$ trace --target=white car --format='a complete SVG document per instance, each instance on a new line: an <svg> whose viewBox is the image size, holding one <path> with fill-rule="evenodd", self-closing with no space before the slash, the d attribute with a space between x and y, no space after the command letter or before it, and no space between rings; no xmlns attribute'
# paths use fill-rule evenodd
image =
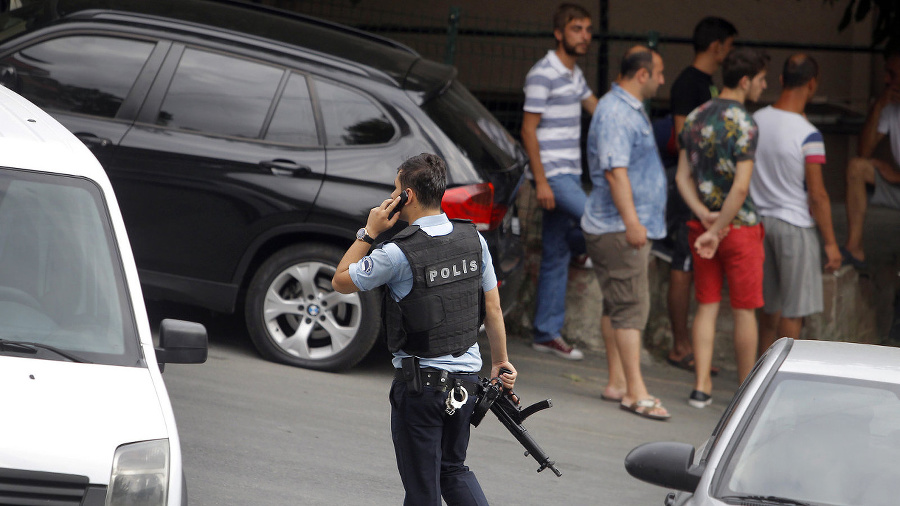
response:
<svg viewBox="0 0 900 506"><path fill-rule="evenodd" d="M900 484L896 467L900 453L900 348L837 342L811 341L782 338L766 351L732 400L709 439L696 454L692 445L672 442L647 443L632 450L625 460L626 471L638 479L676 490L665 499L666 506L723 506L728 505L891 506L898 504Z"/></svg>
<svg viewBox="0 0 900 506"><path fill-rule="evenodd" d="M159 328L159 348L155 348L125 227L110 182L99 163L81 141L43 111L7 89L0 86L0 504L149 505L182 505L187 499L175 419L161 374L163 363L203 363L207 356L207 336L202 324L165 320Z"/></svg>

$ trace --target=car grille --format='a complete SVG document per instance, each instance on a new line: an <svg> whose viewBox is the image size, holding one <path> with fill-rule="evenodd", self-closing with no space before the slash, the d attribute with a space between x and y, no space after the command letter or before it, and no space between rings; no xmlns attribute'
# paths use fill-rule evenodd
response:
<svg viewBox="0 0 900 506"><path fill-rule="evenodd" d="M33 505L54 506L99 506L105 504L106 486L91 486L86 476L8 469L0 469L0 505L29 506Z"/></svg>

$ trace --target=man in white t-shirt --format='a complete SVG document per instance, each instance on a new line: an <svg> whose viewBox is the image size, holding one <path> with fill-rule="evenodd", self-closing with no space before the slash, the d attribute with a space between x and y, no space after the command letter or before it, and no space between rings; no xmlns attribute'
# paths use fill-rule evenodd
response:
<svg viewBox="0 0 900 506"><path fill-rule="evenodd" d="M866 269L864 249L862 245L863 227L867 205L866 184L874 185L875 190L871 200L871 204L900 209L900 135L900 44L885 51L885 87L871 107L859 139L858 157L851 160L847 170L847 199L848 239L842 251L844 263L852 265L858 269ZM876 147L889 134L893 160L876 159L872 157Z"/></svg>
<svg viewBox="0 0 900 506"><path fill-rule="evenodd" d="M822 134L802 115L806 105L816 92L818 80L818 66L813 57L797 53L786 60L781 77L783 89L776 103L758 111L752 116L760 129L750 193L765 226L763 281L764 304L759 326L759 354L765 351L777 337L799 337L804 317L822 311L823 303L820 248L816 225L821 235L827 257L825 269L830 272L840 267L842 259L833 229L829 196L823 182L822 167L826 160Z"/></svg>

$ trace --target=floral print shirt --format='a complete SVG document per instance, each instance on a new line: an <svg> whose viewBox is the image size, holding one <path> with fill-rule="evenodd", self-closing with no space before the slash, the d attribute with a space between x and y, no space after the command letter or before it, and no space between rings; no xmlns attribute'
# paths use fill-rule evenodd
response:
<svg viewBox="0 0 900 506"><path fill-rule="evenodd" d="M700 106L688 115L680 137L681 146L686 150L700 198L706 207L712 211L720 211L732 185L737 163L754 158L758 137L758 128L752 117L738 101L715 98ZM736 226L752 226L759 223L759 218L753 201L749 194L732 222Z"/></svg>

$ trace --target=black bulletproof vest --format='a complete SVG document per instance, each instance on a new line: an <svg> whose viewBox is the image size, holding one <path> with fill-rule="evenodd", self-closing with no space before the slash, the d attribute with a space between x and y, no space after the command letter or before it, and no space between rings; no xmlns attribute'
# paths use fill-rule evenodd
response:
<svg viewBox="0 0 900 506"><path fill-rule="evenodd" d="M448 354L459 355L476 343L478 330L483 319L484 294L481 284L482 253L480 240L473 224L465 220L453 220L454 231L444 236L431 237L416 226L410 226L395 235L391 241L399 247L408 260L413 273L413 286L411 292L400 301L395 301L385 289L385 320L388 346L392 353L402 349L408 354L423 357L435 357Z"/></svg>

